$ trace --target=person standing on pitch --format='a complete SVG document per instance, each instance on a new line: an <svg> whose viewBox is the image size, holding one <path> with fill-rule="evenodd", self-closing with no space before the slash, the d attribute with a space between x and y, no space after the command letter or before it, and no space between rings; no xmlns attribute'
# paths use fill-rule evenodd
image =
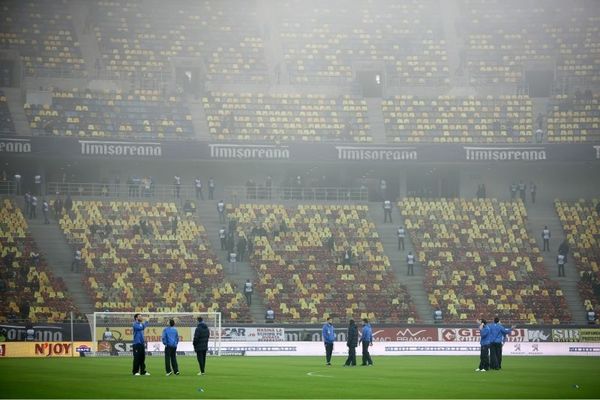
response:
<svg viewBox="0 0 600 400"><path fill-rule="evenodd" d="M491 341L490 334L490 329L487 325L487 321L484 319L479 320L480 340L480 344L481 348L480 353L480 362L479 367L474 371L480 372L484 372L490 369L490 345Z"/></svg>
<svg viewBox="0 0 600 400"><path fill-rule="evenodd" d="M144 330L148 325L148 321L144 322L141 314L137 313L134 315L133 332L133 369L132 373L136 376L144 375L148 376L151 374L146 371L145 358L145 349Z"/></svg>
<svg viewBox="0 0 600 400"><path fill-rule="evenodd" d="M333 350L335 339L335 333L331 317L328 317L325 324L323 325L322 334L326 352L326 365L329 366L331 365L331 358Z"/></svg>
<svg viewBox="0 0 600 400"><path fill-rule="evenodd" d="M502 349L505 338L513 329L505 328L499 322L499 318L495 316L494 322L490 327L490 369L499 370L501 369L502 357Z"/></svg>
<svg viewBox="0 0 600 400"><path fill-rule="evenodd" d="M174 319L169 319L169 326L164 329L162 335L162 342L165 347L165 360L166 376L170 376L173 372L175 375L179 375L179 371L176 356L176 352L179 339L178 330L174 327L175 323Z"/></svg>
<svg viewBox="0 0 600 400"><path fill-rule="evenodd" d="M358 330L354 320L350 319L347 333L347 337L348 357L344 365L345 366L356 366L356 349L358 342Z"/></svg>
<svg viewBox="0 0 600 400"><path fill-rule="evenodd" d="M369 346L372 346L373 338L371 325L369 323L367 318L363 318L362 322L363 326L361 339L362 347L362 366L372 366L373 364L369 351Z"/></svg>
<svg viewBox="0 0 600 400"><path fill-rule="evenodd" d="M198 324L195 330L193 341L194 350L195 350L200 369L200 372L196 375L204 375L205 373L206 356L208 349L208 343L210 336L210 331L207 325L203 321L203 317L197 317Z"/></svg>

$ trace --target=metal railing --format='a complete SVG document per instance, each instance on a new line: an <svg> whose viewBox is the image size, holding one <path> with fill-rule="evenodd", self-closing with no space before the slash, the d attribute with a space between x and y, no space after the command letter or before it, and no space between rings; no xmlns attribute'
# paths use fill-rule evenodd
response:
<svg viewBox="0 0 600 400"><path fill-rule="evenodd" d="M269 187L261 186L225 186L226 198L235 204L240 201L249 201L264 200L269 201L273 200L277 201L284 200L313 201L356 202L364 202L368 201L368 189L363 187L309 187L275 186Z"/></svg>

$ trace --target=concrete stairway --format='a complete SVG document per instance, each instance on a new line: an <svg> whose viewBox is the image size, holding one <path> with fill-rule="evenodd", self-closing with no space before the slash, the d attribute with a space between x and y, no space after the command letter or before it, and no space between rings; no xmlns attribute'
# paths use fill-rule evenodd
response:
<svg viewBox="0 0 600 400"><path fill-rule="evenodd" d="M73 17L73 24L80 46L82 57L84 60L89 77L94 78L96 74L95 67L96 60L102 61L97 41L93 30L85 26L90 14L91 3L84 1L72 1L69 7L70 12Z"/></svg>
<svg viewBox="0 0 600 400"><path fill-rule="evenodd" d="M187 103L188 103L192 120L192 124L194 128L194 131L198 140L209 140L211 139L208 127L208 123L202 100L200 97L196 99L190 96Z"/></svg>
<svg viewBox="0 0 600 400"><path fill-rule="evenodd" d="M31 136L31 130L25 114L23 106L25 101L22 97L22 93L20 88L2 88L7 98L7 103L17 135L27 136Z"/></svg>
<svg viewBox="0 0 600 400"><path fill-rule="evenodd" d="M445 0L440 3L440 12L443 17L442 21L447 52L448 61L448 65L450 76L454 78L458 69L460 62L459 56L460 50L464 45L456 30L456 24L459 18L459 5L457 0ZM460 79L458 82L452 82L455 83L461 83Z"/></svg>
<svg viewBox="0 0 600 400"><path fill-rule="evenodd" d="M421 265L415 261L414 270L414 276L407 276L407 267L406 256L410 250L415 254L408 232L405 238L405 251L398 251L397 229L403 222L400 214L395 207L393 211L393 223L383 223L384 218L383 209L379 203L369 203L369 213L370 219L374 222L385 252L389 259L396 277L398 281L406 286L417 311L418 319L424 323L433 323L433 312L423 286L424 275L424 271Z"/></svg>
<svg viewBox="0 0 600 400"><path fill-rule="evenodd" d="M377 144L382 144L386 143L384 120L381 103L381 98L366 98L369 121L370 129L370 133L373 138L373 142Z"/></svg>
<svg viewBox="0 0 600 400"><path fill-rule="evenodd" d="M216 207L216 201L210 201L196 201L198 222L202 224L206 230L211 245L218 257L218 261L223 265L226 278L231 281L237 284L238 290L243 291L244 282L248 279L255 284L258 280L257 276L255 272L247 261L237 263L237 269L236 273L230 273L227 252L220 249L220 240L218 236L219 230L223 224L220 224ZM262 298L255 289L252 300L250 311L253 322L257 323L264 322L264 318L266 306Z"/></svg>
<svg viewBox="0 0 600 400"><path fill-rule="evenodd" d="M574 323L581 324L586 324L586 319L585 310L576 284L579 280L579 276L576 269L573 264L571 255L568 258L568 262L565 267L565 277L558 278L558 269L556 261L556 257L558 253L558 246L566 238L561 223L555 211L553 203L547 200L543 202L538 201L536 204L528 204L527 208L528 218L528 231L537 242L540 249L543 249L543 241L541 235L544 226L548 226L551 233L550 246L550 252L542 252L544 259L544 264L550 277L559 284L567 301Z"/></svg>
<svg viewBox="0 0 600 400"><path fill-rule="evenodd" d="M73 251L67 242L55 220L51 220L50 224L44 224L43 217L39 214L37 219L28 220L30 231L39 248L41 254L47 261L50 268L55 275L63 279L69 292L80 311L84 314L94 313L94 305L85 290L82 284L82 273L72 273L70 268L73 258Z"/></svg>

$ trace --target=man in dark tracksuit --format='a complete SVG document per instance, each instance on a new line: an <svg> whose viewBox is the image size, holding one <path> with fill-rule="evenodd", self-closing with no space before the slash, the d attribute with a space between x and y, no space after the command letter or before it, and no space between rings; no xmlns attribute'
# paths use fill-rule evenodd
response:
<svg viewBox="0 0 600 400"><path fill-rule="evenodd" d="M347 337L348 357L346 361L344 366L356 366L356 348L358 344L358 330L354 320L350 319L348 328Z"/></svg>
<svg viewBox="0 0 600 400"><path fill-rule="evenodd" d="M372 366L373 364L369 351L369 346L372 346L372 342L373 338L371 325L369 324L368 319L364 318L363 320L363 326L361 339L362 347L362 366Z"/></svg>
<svg viewBox="0 0 600 400"><path fill-rule="evenodd" d="M332 320L331 317L327 317L327 322L323 325L322 334L323 339L326 351L326 365L329 366L331 365L331 358L333 350L335 339L335 335L334 328L332 324Z"/></svg>
<svg viewBox="0 0 600 400"><path fill-rule="evenodd" d="M146 371L145 358L145 349L144 330L148 325L148 321L143 322L143 317L138 313L134 314L133 333L133 368L132 373L137 376L142 375L151 375Z"/></svg>
<svg viewBox="0 0 600 400"><path fill-rule="evenodd" d="M505 338L513 329L505 328L499 322L499 318L495 316L494 323L490 327L490 338L491 342L490 353L490 369L499 370L501 369L502 357L502 349Z"/></svg>
<svg viewBox="0 0 600 400"><path fill-rule="evenodd" d="M206 356L208 348L208 344L210 333L208 326L203 322L203 317L198 317L198 325L195 330L193 341L194 350L195 350L200 369L200 372L196 375L205 375L205 370Z"/></svg>
<svg viewBox="0 0 600 400"><path fill-rule="evenodd" d="M491 341L490 332L490 328L487 324L487 320L483 319L480 322L479 331L480 329L480 344L481 346L479 367L475 371L480 372L478 371L484 372L490 369L490 345Z"/></svg>
<svg viewBox="0 0 600 400"><path fill-rule="evenodd" d="M179 375L178 362L177 364L176 353L179 337L177 329L174 327L175 323L173 319L170 319L169 326L164 329L162 335L162 342L165 347L165 360L166 376L170 376L173 372L175 375Z"/></svg>

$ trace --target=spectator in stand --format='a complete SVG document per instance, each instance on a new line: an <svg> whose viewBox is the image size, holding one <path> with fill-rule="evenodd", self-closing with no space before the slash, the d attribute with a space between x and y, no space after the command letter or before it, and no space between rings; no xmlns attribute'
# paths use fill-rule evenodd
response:
<svg viewBox="0 0 600 400"><path fill-rule="evenodd" d="M537 187L535 183L532 181L531 181L529 186L530 190L531 200L532 204L535 204L537 191Z"/></svg>
<svg viewBox="0 0 600 400"><path fill-rule="evenodd" d="M568 239L564 239L562 243L560 245L558 249L558 251L559 255L563 255L564 257L564 262L567 263L568 261L568 254L570 250L569 244L568 243Z"/></svg>
<svg viewBox="0 0 600 400"><path fill-rule="evenodd" d="M215 181L213 177L210 177L208 182L208 186L209 190L208 197L209 200L214 200Z"/></svg>
<svg viewBox="0 0 600 400"><path fill-rule="evenodd" d="M238 260L239 262L243 262L245 258L247 243L245 236L242 234L240 234L237 244L237 248Z"/></svg>
<svg viewBox="0 0 600 400"><path fill-rule="evenodd" d="M106 329L104 333L103 332L102 340L105 341L113 341L114 339L113 333L111 332L109 327L106 327Z"/></svg>
<svg viewBox="0 0 600 400"><path fill-rule="evenodd" d="M20 304L19 307L20 318L24 320L29 319L30 310L30 306L29 302L25 299L23 299Z"/></svg>
<svg viewBox="0 0 600 400"><path fill-rule="evenodd" d="M223 224L226 222L225 219L225 204L223 200L219 200L219 201L217 204L217 209L219 217L219 223Z"/></svg>
<svg viewBox="0 0 600 400"><path fill-rule="evenodd" d="M196 199L198 199L200 198L203 202L204 200L202 189L202 184L201 179L200 177L196 177L194 183L195 181L195 185Z"/></svg>
<svg viewBox="0 0 600 400"><path fill-rule="evenodd" d="M342 264L345 266L349 266L351 265L353 256L352 251L350 248L347 248L344 252L342 259Z"/></svg>
<svg viewBox="0 0 600 400"><path fill-rule="evenodd" d="M174 215L171 219L171 231L173 235L176 235L177 233L178 223L179 217L176 215Z"/></svg>
<svg viewBox="0 0 600 400"><path fill-rule="evenodd" d="M237 273L237 254L233 251L232 250L229 254L230 273L235 274Z"/></svg>
<svg viewBox="0 0 600 400"><path fill-rule="evenodd" d="M64 205L64 211L70 214L72 210L73 206L73 201L70 194L68 194L65 200Z"/></svg>
<svg viewBox="0 0 600 400"><path fill-rule="evenodd" d="M268 323L273 323L275 318L275 314L273 309L269 306L265 314L265 322Z"/></svg>
<svg viewBox="0 0 600 400"><path fill-rule="evenodd" d="M148 325L148 321L144 322L141 314L137 313L134 315L133 332L133 366L132 373L136 376L144 375L149 376L150 374L146 371L145 358L145 346L144 331Z"/></svg>
<svg viewBox="0 0 600 400"><path fill-rule="evenodd" d="M550 251L549 241L551 237L551 233L547 226L545 226L542 232L543 246L543 251Z"/></svg>
<svg viewBox="0 0 600 400"><path fill-rule="evenodd" d="M53 204L54 212L55 212L55 216L57 220L61 218L62 214L63 206L63 202L61 197L60 196L59 192L56 192L56 198Z"/></svg>
<svg viewBox="0 0 600 400"><path fill-rule="evenodd" d="M176 355L177 357L177 347L179 340L179 335L177 330L174 326L175 322L172 318L169 321L169 326L164 329L162 333L162 342L165 347L164 353L165 361L166 376L170 376L173 372L175 375L179 375L179 370Z"/></svg>
<svg viewBox="0 0 600 400"><path fill-rule="evenodd" d="M252 301L253 287L252 283L251 282L248 278L244 284L244 293L247 303L248 306L251 306Z"/></svg>
<svg viewBox="0 0 600 400"><path fill-rule="evenodd" d="M561 277L565 277L565 263L566 263L564 255L559 253L556 259L558 267L558 276Z"/></svg>
<svg viewBox="0 0 600 400"><path fill-rule="evenodd" d="M479 320L480 344L481 347L480 352L480 360L479 367L474 371L480 372L484 372L490 369L490 346L491 340L490 333L490 329L487 325L487 321L484 319Z"/></svg>
<svg viewBox="0 0 600 400"><path fill-rule="evenodd" d="M30 217L31 209L31 194L30 196L29 192L26 192L24 196L24 201L25 213L24 211L25 217Z"/></svg>
<svg viewBox="0 0 600 400"><path fill-rule="evenodd" d="M35 341L35 331L32 322L28 320L25 325L26 333L26 341Z"/></svg>
<svg viewBox="0 0 600 400"><path fill-rule="evenodd" d="M37 210L38 200L36 196L34 195L31 196L30 213L30 218L33 219L37 218Z"/></svg>
<svg viewBox="0 0 600 400"><path fill-rule="evenodd" d="M331 360L335 339L335 332L334 328L332 324L332 318L328 316L326 322L323 326L322 331L322 335L325 348L326 352L326 365L331 367Z"/></svg>
<svg viewBox="0 0 600 400"><path fill-rule="evenodd" d="M174 183L175 194L176 198L180 199L181 183L181 177L175 174L173 183Z"/></svg>
<svg viewBox="0 0 600 400"><path fill-rule="evenodd" d="M362 323L363 326L361 338L360 340L362 344L362 366L372 366L373 364L369 351L369 347L373 345L373 337L372 330L371 326L366 318L363 318Z"/></svg>
<svg viewBox="0 0 600 400"><path fill-rule="evenodd" d="M400 226L397 231L398 241L398 250L405 250L405 246L404 242L405 236L405 230L403 226Z"/></svg>
<svg viewBox="0 0 600 400"><path fill-rule="evenodd" d="M332 253L335 251L335 242L334 238L332 234L330 234L330 235L327 239L326 244L327 248L331 254Z"/></svg>
<svg viewBox="0 0 600 400"><path fill-rule="evenodd" d="M414 266L415 258L411 251L407 254L407 260L406 258L407 266L407 275L409 276L413 276L414 274Z"/></svg>
<svg viewBox="0 0 600 400"><path fill-rule="evenodd" d="M526 184L521 180L518 187L519 189L519 193L520 197L524 204L526 201Z"/></svg>
<svg viewBox="0 0 600 400"><path fill-rule="evenodd" d="M345 362L344 366L356 366L356 348L358 344L358 329L353 319L350 319L348 328L347 333L347 340L346 344L348 348L348 357Z"/></svg>
<svg viewBox="0 0 600 400"><path fill-rule="evenodd" d="M433 313L434 324L435 323L441 323L443 320L443 314L440 308L438 307Z"/></svg>
<svg viewBox="0 0 600 400"><path fill-rule="evenodd" d="M81 262L82 258L82 254L80 250L76 249L74 253L74 257L71 266L71 272L80 272Z"/></svg>
<svg viewBox="0 0 600 400"><path fill-rule="evenodd" d="M390 200L385 200L383 204L384 216L384 223L388 222L388 218L389 220L389 222L392 223L392 204Z"/></svg>
<svg viewBox="0 0 600 400"><path fill-rule="evenodd" d="M19 173L15 173L14 177L15 187L15 193L18 197L21 193L21 181L22 177Z"/></svg>
<svg viewBox="0 0 600 400"><path fill-rule="evenodd" d="M221 250L225 250L227 249L226 244L226 231L225 226L222 226L220 230L219 231L219 236L221 248Z"/></svg>
<svg viewBox="0 0 600 400"><path fill-rule="evenodd" d="M516 183L513 182L510 186L510 188L511 200L515 200L517 195L517 191L518 187Z"/></svg>
<svg viewBox="0 0 600 400"><path fill-rule="evenodd" d="M42 210L44 218L44 224L49 224L50 222L48 216L49 210L49 206L48 202L44 199L43 198L42 209Z"/></svg>

